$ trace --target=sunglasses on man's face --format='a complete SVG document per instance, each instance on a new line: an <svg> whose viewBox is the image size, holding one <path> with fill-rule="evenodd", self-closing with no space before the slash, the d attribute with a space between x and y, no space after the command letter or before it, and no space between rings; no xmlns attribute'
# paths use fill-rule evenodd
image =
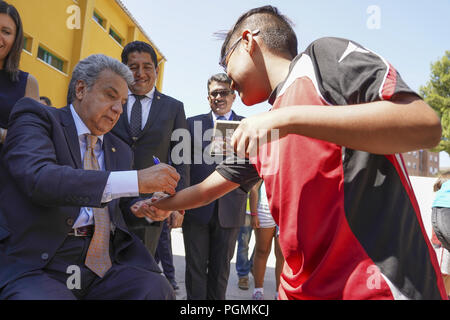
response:
<svg viewBox="0 0 450 320"><path fill-rule="evenodd" d="M218 90L210 92L210 96L214 98L216 98L219 94L222 98L223 97L227 96L232 93L232 91L230 90Z"/></svg>

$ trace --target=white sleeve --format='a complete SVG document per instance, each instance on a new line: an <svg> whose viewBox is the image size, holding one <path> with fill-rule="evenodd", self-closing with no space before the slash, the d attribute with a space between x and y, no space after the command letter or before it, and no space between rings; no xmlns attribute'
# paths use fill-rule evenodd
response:
<svg viewBox="0 0 450 320"><path fill-rule="evenodd" d="M134 171L115 171L111 172L108 178L107 182L102 198L102 203L106 203L118 198L125 197L135 197L139 196L138 180L137 175L137 171L133 170Z"/></svg>

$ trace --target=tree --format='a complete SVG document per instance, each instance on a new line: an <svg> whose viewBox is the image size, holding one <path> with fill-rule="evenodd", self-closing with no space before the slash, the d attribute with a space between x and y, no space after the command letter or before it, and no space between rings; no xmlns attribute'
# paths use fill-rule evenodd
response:
<svg viewBox="0 0 450 320"><path fill-rule="evenodd" d="M442 137L440 143L433 151L446 151L450 156L450 71L450 51L446 51L444 56L439 60L431 64L431 78L429 82L427 82L426 86L421 86L420 90L420 94L425 101L437 112L441 120L442 130Z"/></svg>

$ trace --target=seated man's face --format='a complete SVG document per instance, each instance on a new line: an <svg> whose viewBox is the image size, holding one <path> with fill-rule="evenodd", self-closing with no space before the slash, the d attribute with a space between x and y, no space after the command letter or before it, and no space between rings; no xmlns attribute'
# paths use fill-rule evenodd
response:
<svg viewBox="0 0 450 320"><path fill-rule="evenodd" d="M128 89L126 81L122 77L110 70L104 70L99 75L93 86L89 89L83 81L79 81L76 86L76 92L78 103L75 107L81 119L94 135L102 135L110 131L114 126L118 120L123 110L122 106L125 103L128 96Z"/></svg>
<svg viewBox="0 0 450 320"><path fill-rule="evenodd" d="M140 52L136 51L128 54L128 59L127 66L129 67L133 74L135 82L130 88L130 91L134 94L140 95L144 95L151 91L155 84L157 76L158 68L154 63L149 53L145 52Z"/></svg>

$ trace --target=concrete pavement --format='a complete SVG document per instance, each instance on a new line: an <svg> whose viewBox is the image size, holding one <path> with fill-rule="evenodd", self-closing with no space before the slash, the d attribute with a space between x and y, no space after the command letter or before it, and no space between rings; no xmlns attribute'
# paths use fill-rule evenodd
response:
<svg viewBox="0 0 450 320"><path fill-rule="evenodd" d="M185 279L185 257L183 237L181 228L171 230L172 242L172 249L174 257L175 273L176 280L180 289L176 291L177 300L186 300ZM235 266L236 259L237 243L236 245L235 253L231 261L230 273L226 295L226 300L251 300L254 287L254 280L251 274L249 276L249 290L242 290L237 287L238 279ZM276 292L275 271L275 256L272 247L272 250L269 256L266 269L264 284L264 292L265 300L273 300ZM254 234L253 234L249 245L251 250L253 250L254 244Z"/></svg>

